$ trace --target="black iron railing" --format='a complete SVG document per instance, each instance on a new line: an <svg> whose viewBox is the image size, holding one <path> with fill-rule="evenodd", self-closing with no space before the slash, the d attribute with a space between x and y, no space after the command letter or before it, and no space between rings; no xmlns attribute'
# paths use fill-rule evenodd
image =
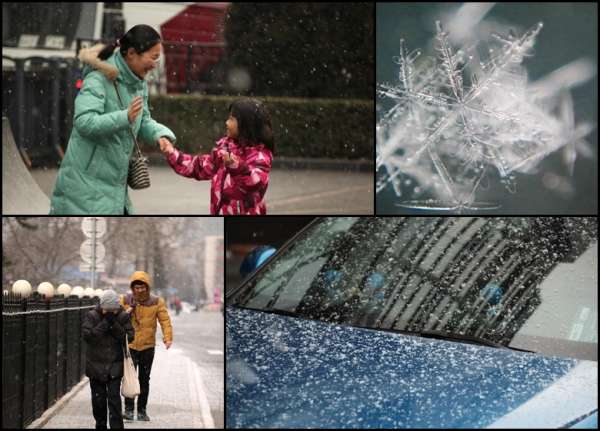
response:
<svg viewBox="0 0 600 431"><path fill-rule="evenodd" d="M61 295L51 298L44 298L36 293L27 299L13 293L3 294L2 307L2 341L3 345L2 366L2 395L3 429L23 428L29 425L81 380L85 370L85 343L82 338L81 328L85 314L99 302L97 298L80 298L73 296L66 298Z"/></svg>

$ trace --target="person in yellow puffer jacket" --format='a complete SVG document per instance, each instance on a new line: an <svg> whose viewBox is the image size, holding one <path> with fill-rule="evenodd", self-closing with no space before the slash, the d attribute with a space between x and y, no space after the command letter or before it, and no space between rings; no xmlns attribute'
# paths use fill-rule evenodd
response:
<svg viewBox="0 0 600 431"><path fill-rule="evenodd" d="M160 324L163 335L163 342L168 350L171 346L173 337L171 322L164 299L150 293L151 284L149 275L143 271L135 271L130 279L130 287L133 292L120 296L120 301L124 308L131 315L131 322L135 330L135 337L129 344L132 357L135 365L139 370L139 379L141 392L138 397L137 410L137 420L149 421L146 411L149 392L149 382L151 369L155 351L157 320ZM125 411L123 418L127 420L133 420L134 398L125 398Z"/></svg>

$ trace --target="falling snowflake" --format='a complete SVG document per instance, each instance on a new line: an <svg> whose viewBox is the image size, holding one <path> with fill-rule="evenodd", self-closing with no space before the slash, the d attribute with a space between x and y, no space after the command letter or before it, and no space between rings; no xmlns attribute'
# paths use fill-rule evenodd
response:
<svg viewBox="0 0 600 431"><path fill-rule="evenodd" d="M493 34L488 42L489 48L484 56L476 46L467 46L455 51L441 22L437 21L436 56L423 59L420 50L409 51L401 39L399 56L394 58L399 67L398 85L378 85L378 95L393 100L393 106L382 117L377 126L377 145L378 193L391 184L404 207L450 209L498 209L495 203L475 201L477 191L488 186L490 179L498 178L510 193L516 193L515 173L531 173L539 162L552 152L564 148L565 160L571 170L577 153L588 154L584 138L592 129L590 125L574 125L572 100L567 89L556 86L553 91L548 89L548 84L535 86L529 83L523 60L532 54L535 41L543 26L539 23L518 37L512 31L506 36ZM439 199L406 200L402 192L408 188L417 196L432 194Z"/></svg>

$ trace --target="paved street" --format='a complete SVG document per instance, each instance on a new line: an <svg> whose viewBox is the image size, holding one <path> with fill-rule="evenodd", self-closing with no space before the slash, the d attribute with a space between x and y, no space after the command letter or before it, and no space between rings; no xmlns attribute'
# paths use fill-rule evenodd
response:
<svg viewBox="0 0 600 431"><path fill-rule="evenodd" d="M174 332L174 340L172 348L167 351L162 343L162 333L158 330L156 351L150 381L150 394L147 410L151 422L125 421L125 428L223 428L224 424L224 344L223 337L224 332L223 315L219 312L194 312L177 316L170 309ZM42 427L50 429L79 428L93 428L95 424L93 416L89 383L85 383L77 393L51 416ZM37 428L40 420L32 425Z"/></svg>
<svg viewBox="0 0 600 431"><path fill-rule="evenodd" d="M373 175L369 173L317 170L292 170L274 169L271 174L269 188L267 192L267 209L269 214L372 214L374 210L373 185ZM169 167L151 166L151 178L152 184L149 189L129 192L137 215L180 214L209 214L209 200L210 182L188 179L174 174ZM50 194L54 186L57 170L53 169L33 170L32 175L46 194Z"/></svg>

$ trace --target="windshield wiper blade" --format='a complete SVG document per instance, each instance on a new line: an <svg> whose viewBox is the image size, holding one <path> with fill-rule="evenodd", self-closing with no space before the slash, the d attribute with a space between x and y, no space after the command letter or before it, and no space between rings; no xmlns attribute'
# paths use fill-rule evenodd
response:
<svg viewBox="0 0 600 431"><path fill-rule="evenodd" d="M465 342L497 348L507 349L531 353L535 353L529 350L503 345L489 340L474 336L450 333L438 331L408 331L396 329L384 329L389 331L408 335L412 335L427 338L447 340L453 340L461 342Z"/></svg>
<svg viewBox="0 0 600 431"><path fill-rule="evenodd" d="M291 311L281 309L271 308L258 308L244 307L238 306L238 308L240 308L248 310L258 311L271 314L275 314L280 315L292 317L303 317L298 314L298 313Z"/></svg>

